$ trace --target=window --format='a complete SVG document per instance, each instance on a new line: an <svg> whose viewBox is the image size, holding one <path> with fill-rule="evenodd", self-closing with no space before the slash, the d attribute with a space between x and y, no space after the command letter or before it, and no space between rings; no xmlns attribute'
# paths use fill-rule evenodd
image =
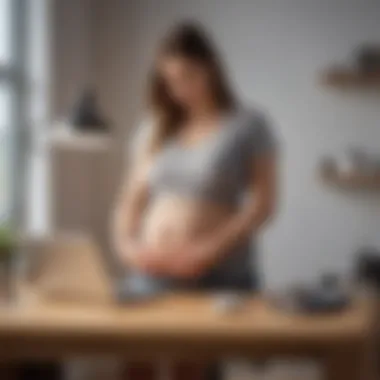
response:
<svg viewBox="0 0 380 380"><path fill-rule="evenodd" d="M30 184L30 162L33 158L33 141L46 129L49 104L47 96L49 64L48 50L50 5L50 0L0 0L0 223L5 220L25 225L28 221L28 203L36 204L35 199L29 201L31 190L35 186ZM38 179L33 181L39 184L43 165L37 165L33 170L38 172ZM45 195L39 190L34 190L41 198ZM39 215L43 208L37 205Z"/></svg>
<svg viewBox="0 0 380 380"><path fill-rule="evenodd" d="M9 186L10 180L9 178L10 174L10 158L11 154L10 143L10 119L11 121L10 112L11 108L10 103L10 96L9 87L5 83L1 83L0 86L0 217L2 221L10 212L9 208L10 190Z"/></svg>
<svg viewBox="0 0 380 380"><path fill-rule="evenodd" d="M29 97L28 101L27 114L29 134L29 145L27 155L27 188L26 201L24 205L25 227L31 234L44 234L48 232L50 225L49 214L48 147L45 143L50 124L49 113L50 108L49 95L50 65L50 52L51 20L50 16L53 10L53 3L49 0L34 0L28 2L27 18L28 20L27 55L28 66L26 70L28 81Z"/></svg>
<svg viewBox="0 0 380 380"><path fill-rule="evenodd" d="M26 36L25 29L26 2L22 0L0 0L0 222L12 218L17 213L16 206L21 193L22 183L18 187L16 183L23 175L19 170L21 163L19 156L22 150L20 145L22 132L26 130L25 115L25 95L25 70L23 69L25 62L24 52L26 48L25 40Z"/></svg>
<svg viewBox="0 0 380 380"><path fill-rule="evenodd" d="M11 137L11 126L12 122L11 111L11 95L10 80L11 52L11 43L10 39L11 33L11 0L0 0L0 220L6 218L10 211L10 165L11 149L10 145Z"/></svg>

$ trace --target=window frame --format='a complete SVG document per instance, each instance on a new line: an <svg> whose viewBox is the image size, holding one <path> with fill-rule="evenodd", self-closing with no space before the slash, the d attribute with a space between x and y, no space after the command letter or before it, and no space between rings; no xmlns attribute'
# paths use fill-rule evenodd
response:
<svg viewBox="0 0 380 380"><path fill-rule="evenodd" d="M9 166L6 170L6 180L9 187L7 191L10 198L6 207L0 211L0 215L1 221L18 226L23 224L25 208L25 198L24 194L26 181L26 166L30 137L28 132L27 113L27 77L26 73L27 57L27 46L26 42L27 36L27 1L23 0L10 0L10 37L11 55L10 62L0 65L0 83L4 83L10 87L11 97L10 123L7 127L6 137L9 141L8 160Z"/></svg>

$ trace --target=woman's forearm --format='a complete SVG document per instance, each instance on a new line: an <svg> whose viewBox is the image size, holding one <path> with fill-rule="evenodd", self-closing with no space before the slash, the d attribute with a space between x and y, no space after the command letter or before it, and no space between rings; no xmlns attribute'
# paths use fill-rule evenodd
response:
<svg viewBox="0 0 380 380"><path fill-rule="evenodd" d="M129 213L122 207L116 210L113 229L113 241L116 253L121 257L123 261L126 260L128 261L136 251L138 244L138 236L140 221L140 213L136 210L129 210Z"/></svg>
<svg viewBox="0 0 380 380"><path fill-rule="evenodd" d="M272 213L271 207L267 205L263 205L253 208L250 208L243 210L238 213L213 233L209 238L207 244L209 244L211 253L217 259L226 255L236 247L240 245L243 242L248 240L253 234L257 233L264 223L268 220Z"/></svg>
<svg viewBox="0 0 380 380"><path fill-rule="evenodd" d="M135 249L137 245L137 239L131 234L118 232L120 233L115 234L114 240L114 244L115 250L119 257L126 258L130 256Z"/></svg>
<svg viewBox="0 0 380 380"><path fill-rule="evenodd" d="M247 200L239 212L217 231L211 239L211 250L217 258L227 254L243 242L250 238L253 234L257 234L260 228L272 215L275 209L277 197L277 189L276 160L274 155L264 155L259 159L255 159L253 167L253 173L251 190L247 195Z"/></svg>
<svg viewBox="0 0 380 380"><path fill-rule="evenodd" d="M125 260L132 256L136 252L136 248L138 244L138 240L142 215L146 205L146 192L140 181L132 177L132 179L129 183L125 184L121 192L114 211L112 231L113 242L115 250L118 256Z"/></svg>

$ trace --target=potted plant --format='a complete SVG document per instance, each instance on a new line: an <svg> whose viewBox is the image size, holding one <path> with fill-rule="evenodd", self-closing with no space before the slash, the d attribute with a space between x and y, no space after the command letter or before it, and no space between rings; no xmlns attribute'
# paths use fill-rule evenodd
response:
<svg viewBox="0 0 380 380"><path fill-rule="evenodd" d="M12 277L13 259L16 253L17 248L17 244L16 235L9 226L1 225L0 228L0 292L2 301L9 301L12 297Z"/></svg>

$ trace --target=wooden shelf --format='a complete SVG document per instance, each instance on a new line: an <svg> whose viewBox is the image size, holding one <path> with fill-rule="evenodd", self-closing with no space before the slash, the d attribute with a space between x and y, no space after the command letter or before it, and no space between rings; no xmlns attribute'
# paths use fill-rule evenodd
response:
<svg viewBox="0 0 380 380"><path fill-rule="evenodd" d="M108 134L95 132L83 132L75 131L71 128L65 125L61 125L54 128L50 133L48 137L49 144L61 147L66 149L88 151L106 150L111 148L112 144L112 140Z"/></svg>
<svg viewBox="0 0 380 380"><path fill-rule="evenodd" d="M351 69L339 68L328 70L322 74L322 83L327 86L332 87L343 89L375 89L380 90L380 72L372 74L364 74Z"/></svg>
<svg viewBox="0 0 380 380"><path fill-rule="evenodd" d="M367 175L359 173L337 173L326 176L322 174L322 180L327 184L340 188L344 189L359 190L363 190L380 191L380 174L372 175Z"/></svg>

